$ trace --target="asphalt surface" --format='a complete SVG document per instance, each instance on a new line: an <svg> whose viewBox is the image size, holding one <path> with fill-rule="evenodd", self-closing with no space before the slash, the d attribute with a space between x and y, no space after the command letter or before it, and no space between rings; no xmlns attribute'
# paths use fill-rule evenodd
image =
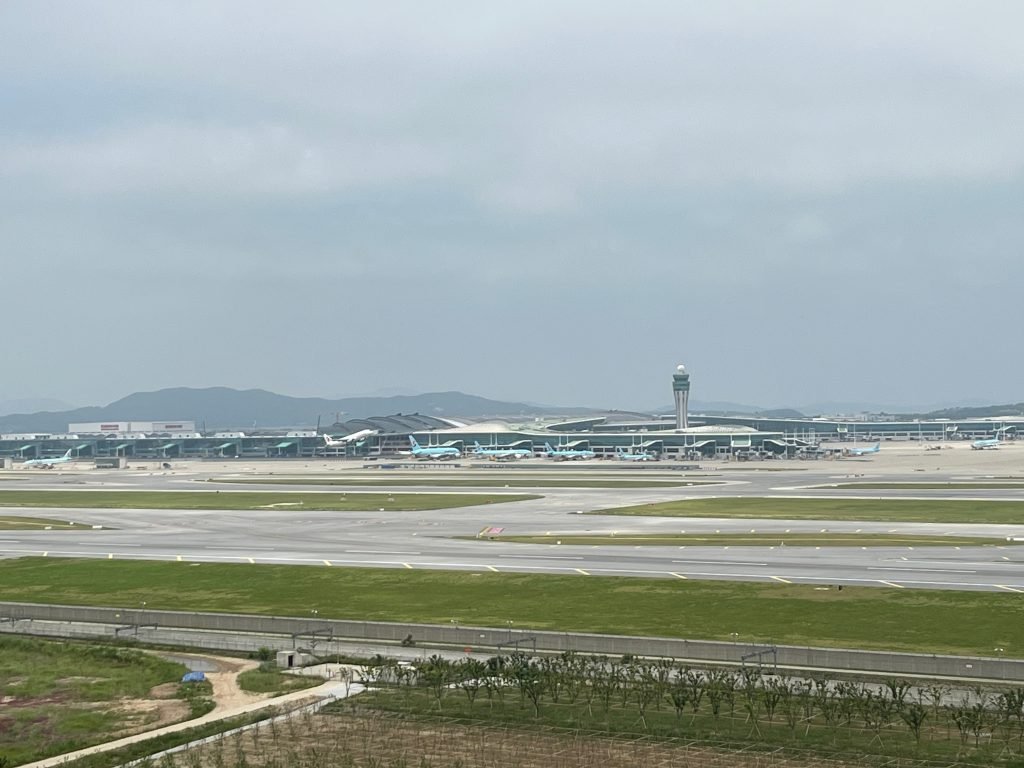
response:
<svg viewBox="0 0 1024 768"><path fill-rule="evenodd" d="M836 461L723 463L706 461L699 472L671 471L655 463L626 469L616 462L559 463L531 460L512 467L419 468L412 470L363 470L360 463L324 460L281 462L175 462L168 471L156 465L116 471L83 469L0 473L0 490L56 489L67 490L252 490L272 492L316 490L328 493L384 492L542 494L537 500L422 512L315 512L293 507L251 511L3 509L3 514L65 519L100 528L71 531L0 531L0 557L39 556L376 567L510 573L562 573L583 577L607 575L645 577L1007 591L1024 594L1024 550L1021 546L973 547L621 546L535 545L457 538L474 537L487 527L501 528L503 534L820 532L950 534L995 538L1024 537L1023 525L951 524L597 516L576 514L605 508L687 498L772 496L779 497L1024 499L1024 488L869 490L828 488L830 484L857 482L961 482L1024 477L1024 446L1010 445L996 451L969 451L965 445L925 452L920 445L894 444L873 457ZM579 479L668 479L718 484L651 488L447 488L435 485L376 487L315 485L324 476L441 482L448 478ZM209 478L249 479L273 475L308 479L310 485L211 484Z"/></svg>

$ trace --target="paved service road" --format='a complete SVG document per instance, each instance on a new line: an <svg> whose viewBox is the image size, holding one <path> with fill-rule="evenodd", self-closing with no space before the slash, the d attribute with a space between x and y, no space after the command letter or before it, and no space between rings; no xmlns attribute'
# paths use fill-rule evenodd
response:
<svg viewBox="0 0 1024 768"><path fill-rule="evenodd" d="M996 547L827 547L561 546L482 541L472 538L486 526L502 527L505 534L831 532L949 534L1003 538L1024 535L1024 519L1020 525L891 523L593 516L576 512L675 499L720 496L1024 499L1024 488L874 490L806 488L843 482L960 482L992 476L1024 478L1015 468L1024 456L1024 445L996 452L899 450L886 447L880 455L860 461L767 462L731 468L712 463L701 473L669 473L655 465L632 471L598 461L593 468L530 462L510 469L422 469L401 473L365 472L341 462L226 463L176 462L172 471L85 471L3 474L24 479L0 484L0 490L56 489L65 490L230 490L356 492L482 492L464 487L318 487L316 475L338 477L444 482L473 477L528 479L667 479L722 484L647 488L484 488L485 493L539 493L541 500L423 512L314 512L298 509L266 509L254 511L7 509L2 513L59 518L104 527L77 531L0 531L0 556L93 557L219 562L471 570L482 572L545 572L587 576L610 575L689 579L722 579L785 583L847 584L1024 592L1024 548L1011 545ZM195 482L230 474L242 479L269 472L308 479L309 486L226 485ZM941 459L944 466L926 468Z"/></svg>

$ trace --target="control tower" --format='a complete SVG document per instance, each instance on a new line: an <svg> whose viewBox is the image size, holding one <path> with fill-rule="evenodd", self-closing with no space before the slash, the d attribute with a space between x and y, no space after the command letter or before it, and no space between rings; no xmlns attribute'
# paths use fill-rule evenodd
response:
<svg viewBox="0 0 1024 768"><path fill-rule="evenodd" d="M684 365L680 364L673 375L673 388L676 416L676 429L688 429L688 398L690 387L690 376Z"/></svg>

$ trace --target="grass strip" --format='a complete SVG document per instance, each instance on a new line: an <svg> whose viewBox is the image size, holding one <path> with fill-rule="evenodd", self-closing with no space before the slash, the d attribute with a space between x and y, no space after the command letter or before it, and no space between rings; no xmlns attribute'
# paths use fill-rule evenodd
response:
<svg viewBox="0 0 1024 768"><path fill-rule="evenodd" d="M0 530L37 530L49 528L63 530L73 529L88 530L92 526L65 521L43 518L13 516L0 516Z"/></svg>
<svg viewBox="0 0 1024 768"><path fill-rule="evenodd" d="M809 520L836 520L898 522L1024 524L1024 501L977 500L865 499L765 498L724 498L680 500L625 507L596 510L587 514L641 516Z"/></svg>
<svg viewBox="0 0 1024 768"><path fill-rule="evenodd" d="M295 478L264 478L254 479L232 478L213 478L209 482L235 484L246 484L321 486L398 487L417 486L488 488L635 488L681 487L718 484L706 481L598 479L498 478L393 478Z"/></svg>
<svg viewBox="0 0 1024 768"><path fill-rule="evenodd" d="M1009 544L1005 538L929 535L841 533L776 533L730 534L718 534L574 535L496 536L484 539L504 542L555 545L708 546L812 546L821 547L844 546L878 547L883 546L1005 546Z"/></svg>
<svg viewBox="0 0 1024 768"><path fill-rule="evenodd" d="M83 509L168 509L223 510L295 509L321 511L421 511L509 502L541 498L535 495L412 493L360 493L288 492L152 491L0 491L0 507L52 507Z"/></svg>
<svg viewBox="0 0 1024 768"><path fill-rule="evenodd" d="M505 627L510 620L517 631L534 629L729 640L736 634L745 642L771 640L785 644L979 655L992 655L992 648L1003 648L1007 656L1024 656L1024 605L1020 593L847 587L841 591L811 585L571 575L482 573L358 568L38 558L0 560L0 600L80 605L137 606L144 600L151 609L230 612L265 615L307 616L313 607L321 618L430 623Z"/></svg>
<svg viewBox="0 0 1024 768"><path fill-rule="evenodd" d="M288 693L313 687L323 684L324 679L316 677L309 677L291 674L286 674L280 671L273 662L264 662L259 668L245 671L238 675L237 682L242 690L253 693L271 693L277 695Z"/></svg>

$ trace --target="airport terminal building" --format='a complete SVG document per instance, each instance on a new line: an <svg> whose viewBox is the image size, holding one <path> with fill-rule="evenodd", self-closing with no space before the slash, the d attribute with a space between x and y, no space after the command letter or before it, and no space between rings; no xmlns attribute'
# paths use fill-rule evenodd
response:
<svg viewBox="0 0 1024 768"><path fill-rule="evenodd" d="M330 445L316 429L268 430L255 434L239 431L223 431L202 435L191 420L119 421L69 424L67 434L0 434L0 458L18 461L60 456L70 449L76 458L167 460L186 458L201 459L376 458L399 457L409 452L411 436L424 446L450 446L468 454L477 446L519 449L543 456L548 446L559 449L593 451L596 458L614 458L617 451L644 452L667 460L742 459L820 455L841 449L821 445L889 441L943 441L999 438L1013 440L1024 426L1024 417L959 420L890 421L836 418L770 418L694 414L687 412L691 376L681 364L671 378L676 413L659 416L614 412L567 420L521 422L499 419L473 423L417 414L400 414L357 419L335 424L323 431L335 438Z"/></svg>

